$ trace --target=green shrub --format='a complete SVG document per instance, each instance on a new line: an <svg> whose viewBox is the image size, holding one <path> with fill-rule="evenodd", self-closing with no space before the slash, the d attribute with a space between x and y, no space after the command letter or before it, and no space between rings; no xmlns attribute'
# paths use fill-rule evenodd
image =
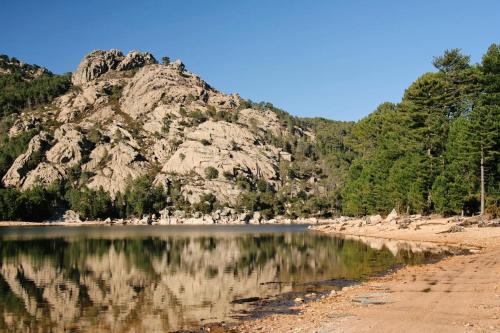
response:
<svg viewBox="0 0 500 333"><path fill-rule="evenodd" d="M200 141L204 146L208 146L212 144L211 141L210 141L206 139L201 139L201 141Z"/></svg>
<svg viewBox="0 0 500 333"><path fill-rule="evenodd" d="M196 110L189 113L189 117L192 119L194 124L200 124L206 121L207 120L207 116L204 113L199 110Z"/></svg>
<svg viewBox="0 0 500 333"><path fill-rule="evenodd" d="M170 126L172 122L171 116L172 115L168 114L164 116L162 120L162 133L168 133L170 129Z"/></svg>
<svg viewBox="0 0 500 333"><path fill-rule="evenodd" d="M166 206L167 202L167 196L163 188L160 186L153 185L153 179L147 175L128 181L124 193L118 193L115 200L115 208L118 216L123 217L135 216L140 217L144 214L156 214Z"/></svg>
<svg viewBox="0 0 500 333"><path fill-rule="evenodd" d="M108 193L104 191L102 187L97 190L88 189L86 186L79 189L71 188L66 194L66 198L69 204L70 209L78 212L83 219L89 219L106 218L112 216L113 212L113 208L112 201Z"/></svg>
<svg viewBox="0 0 500 333"><path fill-rule="evenodd" d="M228 171L224 171L223 174L224 178L227 180L233 180L234 178L234 177L233 173L232 173Z"/></svg>
<svg viewBox="0 0 500 333"><path fill-rule="evenodd" d="M23 75L20 68L12 67L13 73L0 76L0 118L9 114L16 113L27 107L34 108L42 104L50 102L56 97L66 92L71 86L70 75L55 75L48 73L42 75L32 80L26 80Z"/></svg>
<svg viewBox="0 0 500 333"><path fill-rule="evenodd" d="M245 175L241 174L237 174L239 175L236 178L236 186L241 189L248 190L246 191L252 190L253 186L253 185L250 179L248 179Z"/></svg>
<svg viewBox="0 0 500 333"><path fill-rule="evenodd" d="M265 179L259 178L256 182L256 189L260 192L270 192L272 191L272 187Z"/></svg>
<svg viewBox="0 0 500 333"><path fill-rule="evenodd" d="M204 193L200 198L199 202L194 204L193 207L195 211L200 212L204 214L208 214L212 212L216 207L217 205L217 201L215 196L211 193Z"/></svg>
<svg viewBox="0 0 500 333"><path fill-rule="evenodd" d="M37 186L23 192L17 197L16 204L18 211L17 218L26 221L42 221L50 218L55 212L55 205L54 207L55 199L53 193L51 193L46 189L40 186Z"/></svg>
<svg viewBox="0 0 500 333"><path fill-rule="evenodd" d="M0 220L14 220L18 219L18 208L17 204L18 198L20 194L16 189L9 188L5 189L0 189Z"/></svg>
<svg viewBox="0 0 500 333"><path fill-rule="evenodd" d="M219 173L217 169L211 166L209 166L204 169L205 174L205 178L209 180L215 179L218 178Z"/></svg>

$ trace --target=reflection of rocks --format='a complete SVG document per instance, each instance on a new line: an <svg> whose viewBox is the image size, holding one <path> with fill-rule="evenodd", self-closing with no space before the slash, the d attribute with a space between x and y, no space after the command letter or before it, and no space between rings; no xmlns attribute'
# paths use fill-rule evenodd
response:
<svg viewBox="0 0 500 333"><path fill-rule="evenodd" d="M64 239L58 234L49 239L2 241L2 245L12 250L4 253L13 253L0 258L0 285L8 293L0 296L18 300L17 307L7 308L0 298L0 317L13 316L20 326L17 331L36 331L44 325L55 325L53 332L62 332L71 327L78 327L91 332L160 332L196 326L202 318L212 320L228 320L235 310L245 309L250 305L231 303L236 299L258 297L303 290L310 284L300 282L324 281L332 278L353 279L370 274L373 270L371 258L375 258L375 252L368 247L353 241L309 234L244 235L232 236L221 234L217 236L204 234L161 237L136 236L132 238L116 238L122 229L103 231L97 231L98 236L110 238ZM394 252L393 245L370 244L373 248L388 248ZM22 317L36 319L23 321Z"/></svg>
<svg viewBox="0 0 500 333"><path fill-rule="evenodd" d="M74 325L96 331L94 325L98 322L102 331L139 331L158 332L195 325L203 318L228 319L234 309L243 308L247 305L230 304L233 299L272 294L294 290L292 285L262 284L271 281L286 281L295 278L315 280L325 278L316 276L316 269L320 268L326 274L332 275L335 270L343 271L341 258L337 258L329 247L317 247L312 243L300 250L291 244L301 240L290 236L284 236L281 246L275 246L276 239L262 238L261 247L256 247L252 237L226 238L200 237L157 239L119 240L113 246L106 242L70 242L66 251L61 249L62 243L57 246L59 254L54 257L47 254L41 260L23 253L12 258L2 258L0 282L3 278L13 294L21 300L27 316L32 316L39 322L48 320L57 326L56 333ZM158 251L137 248L155 240ZM60 267L57 258L64 253L65 265ZM6 313L11 312L0 305L0 310ZM273 248L272 257L266 250ZM94 249L92 254L88 254L89 249ZM25 331L27 327L19 329Z"/></svg>

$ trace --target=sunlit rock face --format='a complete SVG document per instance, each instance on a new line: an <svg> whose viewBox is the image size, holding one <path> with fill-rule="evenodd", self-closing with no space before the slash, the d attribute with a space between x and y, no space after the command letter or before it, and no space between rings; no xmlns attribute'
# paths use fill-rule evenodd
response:
<svg viewBox="0 0 500 333"><path fill-rule="evenodd" d="M85 56L72 76L73 88L44 107L43 111L25 110L19 115L9 131L13 136L26 128L40 127L43 131L32 139L27 150L14 161L2 181L4 186L26 190L39 185L46 186L56 181L68 180L72 171L77 170L89 176L87 186L93 189L102 188L113 196L124 191L127 181L147 174L155 178L157 184L163 185L175 179L184 187L182 193L189 202L196 203L203 193L213 193L220 202L233 204L241 191L235 182L236 177L264 179L275 187L281 186L285 176L280 171L284 161L291 162L291 155L277 143L286 137L314 142L312 131L300 128L288 128L279 115L268 106L253 106L235 94L226 94L216 90L196 75L188 71L180 60L160 65L150 53L133 51L126 55L118 50L95 50ZM218 171L218 179L206 179L204 170L210 166ZM232 177L223 177L224 172Z"/></svg>
<svg viewBox="0 0 500 333"><path fill-rule="evenodd" d="M133 236L121 238L103 236L98 238L51 238L20 240L2 240L2 256L0 260L0 331L63 332L74 329L87 332L157 332L196 327L202 320L213 321L228 320L240 310L247 309L248 305L232 303L232 300L253 297L264 297L305 288L303 282L322 281L335 278L353 279L384 269L400 260L392 255L386 248L376 251L362 243L303 233L254 235L246 234L203 236Z"/></svg>

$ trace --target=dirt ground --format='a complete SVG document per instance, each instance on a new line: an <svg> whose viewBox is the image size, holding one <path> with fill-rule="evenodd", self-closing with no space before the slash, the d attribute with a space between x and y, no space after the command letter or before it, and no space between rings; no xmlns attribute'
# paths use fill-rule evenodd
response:
<svg viewBox="0 0 500 333"><path fill-rule="evenodd" d="M463 232L441 233L450 227L443 219L430 220L418 230L403 229L391 230L383 226L345 227L341 229L327 225L314 227L323 232L334 232L353 236L366 236L397 240L420 241L473 248L473 254L452 256L432 264L417 266L409 266L381 277L373 278L362 284L344 288L341 292L309 303L297 305L298 315L277 314L262 318L242 322L235 330L243 332L436 332L500 332L500 228L466 228Z"/></svg>

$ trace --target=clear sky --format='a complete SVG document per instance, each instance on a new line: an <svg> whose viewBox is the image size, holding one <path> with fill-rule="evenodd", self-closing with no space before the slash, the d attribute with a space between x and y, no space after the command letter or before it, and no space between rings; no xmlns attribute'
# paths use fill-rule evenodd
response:
<svg viewBox="0 0 500 333"><path fill-rule="evenodd" d="M474 0L393 1L371 0L362 1L226 0L129 1L125 0L24 0L14 1L0 0L0 52L44 66L57 73L74 71L83 55L94 49L118 48L125 52L133 49L152 52L159 60L164 54L173 59L181 58L188 70L198 74L214 87L225 92L237 92L243 97L258 101L269 101L295 115L304 116L318 116L341 120L357 120L371 112L383 101L399 102L406 87L424 72L432 70L432 57L440 54L447 48L460 48L477 62L490 44L500 42L500 1Z"/></svg>

